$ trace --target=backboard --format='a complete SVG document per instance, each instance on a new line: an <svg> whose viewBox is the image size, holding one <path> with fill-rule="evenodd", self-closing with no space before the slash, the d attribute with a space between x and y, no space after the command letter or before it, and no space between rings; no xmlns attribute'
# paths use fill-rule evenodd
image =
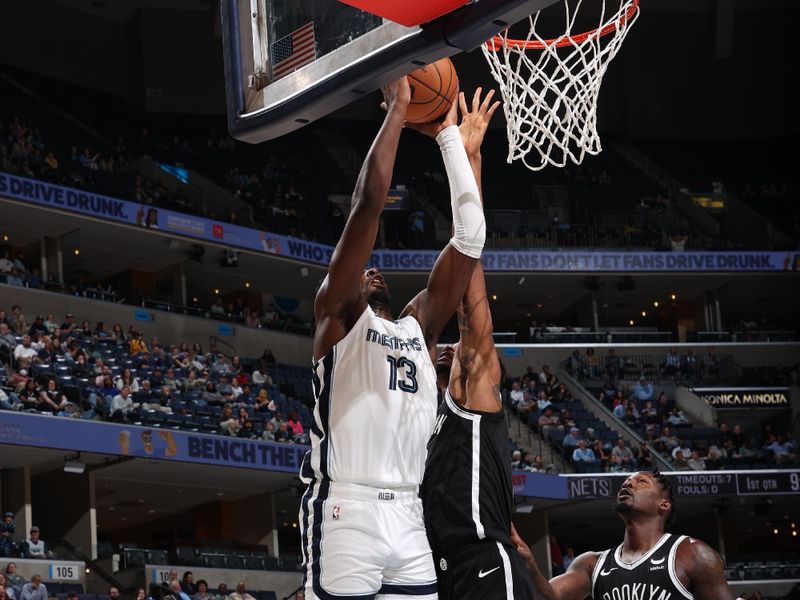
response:
<svg viewBox="0 0 800 600"><path fill-rule="evenodd" d="M559 0L476 0L429 23L407 27L334 0L221 0L222 26L229 130L235 139L255 143L278 137L324 116L420 66L462 51L470 51L500 31Z"/></svg>

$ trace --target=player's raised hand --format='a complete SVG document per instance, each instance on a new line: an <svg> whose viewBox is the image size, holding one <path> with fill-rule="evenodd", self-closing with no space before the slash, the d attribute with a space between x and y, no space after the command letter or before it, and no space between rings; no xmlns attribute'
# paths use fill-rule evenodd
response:
<svg viewBox="0 0 800 600"><path fill-rule="evenodd" d="M383 94L384 100L381 104L381 108L387 111L392 110L402 111L404 115L411 98L411 92L407 77L404 76L399 79L381 88Z"/></svg>
<svg viewBox="0 0 800 600"><path fill-rule="evenodd" d="M458 121L458 107L456 102L453 102L442 120L419 124L411 123L406 122L406 127L413 129L427 136L434 138L444 129L452 125L456 125Z"/></svg>
<svg viewBox="0 0 800 600"><path fill-rule="evenodd" d="M478 87L473 95L471 109L467 105L464 93L459 93L459 103L462 115L462 120L459 128L468 156L472 157L480 155L480 148L489 123L500 104L499 100L492 103L495 90L490 90L481 101L482 88Z"/></svg>

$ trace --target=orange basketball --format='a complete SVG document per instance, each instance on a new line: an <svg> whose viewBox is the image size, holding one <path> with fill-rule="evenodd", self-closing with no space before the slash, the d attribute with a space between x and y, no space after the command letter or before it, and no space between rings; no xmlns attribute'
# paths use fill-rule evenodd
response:
<svg viewBox="0 0 800 600"><path fill-rule="evenodd" d="M406 115L406 121L417 124L426 123L437 120L447 113L452 103L456 101L459 87L457 74L452 62L449 58L444 58L416 70L408 75L408 79L411 89L411 100Z"/></svg>

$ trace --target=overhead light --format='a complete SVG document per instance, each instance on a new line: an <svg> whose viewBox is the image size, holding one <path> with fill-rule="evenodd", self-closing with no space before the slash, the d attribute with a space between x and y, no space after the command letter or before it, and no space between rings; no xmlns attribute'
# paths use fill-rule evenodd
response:
<svg viewBox="0 0 800 600"><path fill-rule="evenodd" d="M773 532L776 536L779 532L779 529L778 528L774 528L773 531Z"/></svg>
<svg viewBox="0 0 800 600"><path fill-rule="evenodd" d="M536 306L536 308L540 308L539 309L543 308L543 304L539 303Z"/></svg>
<svg viewBox="0 0 800 600"><path fill-rule="evenodd" d="M492 300L497 300L497 296L496 294L492 294Z"/></svg>
<svg viewBox="0 0 800 600"><path fill-rule="evenodd" d="M76 249L78 248L74 249L74 254L75 256L79 256L80 254L80 249Z"/></svg>
<svg viewBox="0 0 800 600"><path fill-rule="evenodd" d="M64 472L69 473L82 474L85 472L86 466L85 464L76 460L66 460L64 466Z"/></svg>
<svg viewBox="0 0 800 600"><path fill-rule="evenodd" d="M219 295L219 293L220 293L218 288L215 288L213 291L215 295Z"/></svg>
<svg viewBox="0 0 800 600"><path fill-rule="evenodd" d="M632 326L634 325L634 321L633 320L629 320L629 325Z"/></svg>
<svg viewBox="0 0 800 600"><path fill-rule="evenodd" d="M677 299L677 295L674 293L672 293L671 296L671 298L673 301Z"/></svg>
<svg viewBox="0 0 800 600"><path fill-rule="evenodd" d="M250 282L245 282L245 286L246 288L250 288L250 284L251 286Z"/></svg>
<svg viewBox="0 0 800 600"><path fill-rule="evenodd" d="M797 537L798 534L796 530L793 530L792 532L792 536L795 537Z"/></svg>
<svg viewBox="0 0 800 600"><path fill-rule="evenodd" d="M92 573L91 572L91 569L88 567L85 568L85 573L88 574Z"/></svg>
<svg viewBox="0 0 800 600"><path fill-rule="evenodd" d="M653 304L654 307L657 308L659 307L659 302L657 301L656 300Z"/></svg>
<svg viewBox="0 0 800 600"><path fill-rule="evenodd" d="M7 234L3 234L3 236L2 238L4 242L8 242L9 240L9 236Z"/></svg>
<svg viewBox="0 0 800 600"><path fill-rule="evenodd" d="M641 314L642 317L646 317L647 315L646 311L642 311Z"/></svg>

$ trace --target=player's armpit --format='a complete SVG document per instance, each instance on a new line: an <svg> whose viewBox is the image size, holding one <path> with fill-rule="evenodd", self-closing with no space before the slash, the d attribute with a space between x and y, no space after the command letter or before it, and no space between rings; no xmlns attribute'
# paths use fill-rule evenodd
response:
<svg viewBox="0 0 800 600"><path fill-rule="evenodd" d="M683 585L688 588L696 600L733 600L735 595L728 585L723 563L717 552L705 543L697 539L689 538L679 546L676 556L676 569L678 577Z"/></svg>
<svg viewBox="0 0 800 600"><path fill-rule="evenodd" d="M452 245L448 244L440 254L430 274L426 288L408 303L401 316L413 314L422 327L428 349L433 353L439 337L446 324L456 312L474 268L478 261L457 251Z"/></svg>

